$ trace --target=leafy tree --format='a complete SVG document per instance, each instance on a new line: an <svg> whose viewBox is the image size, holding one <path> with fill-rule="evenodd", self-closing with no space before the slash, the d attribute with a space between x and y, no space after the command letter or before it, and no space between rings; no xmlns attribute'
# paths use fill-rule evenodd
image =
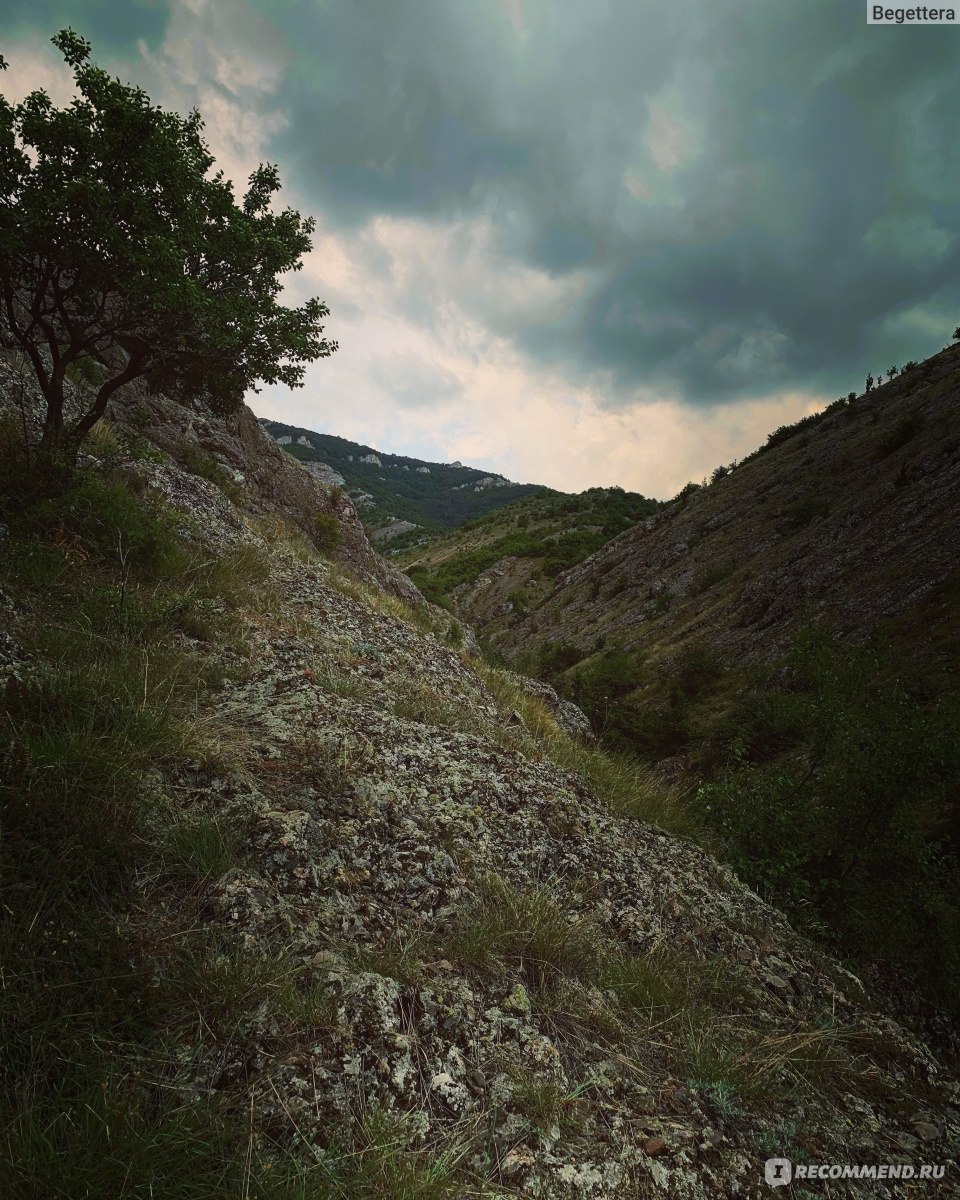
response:
<svg viewBox="0 0 960 1200"><path fill-rule="evenodd" d="M104 414L111 396L138 376L178 397L204 399L216 413L234 412L257 381L301 386L305 363L333 354L338 345L321 337L327 306L314 297L297 309L278 304L282 274L300 269L315 225L292 209L271 212L271 199L280 187L276 166L262 163L249 179L249 189L239 205L222 171L207 176L214 162L201 136L203 121L196 109L185 118L152 105L143 90L112 78L89 61L91 45L69 28L51 39L72 69L78 94L69 106L57 110L44 90L36 90L15 106L0 95L0 300L9 333L32 367L46 404L42 448L54 457L72 461L83 437ZM93 379L79 413L66 412L65 383L79 373Z"/></svg>
<svg viewBox="0 0 960 1200"><path fill-rule="evenodd" d="M960 325L954 330L953 337L956 340L960 340Z"/></svg>
<svg viewBox="0 0 960 1200"><path fill-rule="evenodd" d="M898 368L894 365L889 368L886 373L889 380L892 380L896 376L898 372Z"/></svg>
<svg viewBox="0 0 960 1200"><path fill-rule="evenodd" d="M866 378L866 392L870 392L874 385L874 378L871 373Z"/></svg>

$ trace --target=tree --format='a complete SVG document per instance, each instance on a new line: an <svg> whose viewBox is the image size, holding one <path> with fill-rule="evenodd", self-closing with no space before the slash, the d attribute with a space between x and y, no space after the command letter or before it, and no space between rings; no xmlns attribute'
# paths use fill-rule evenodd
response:
<svg viewBox="0 0 960 1200"><path fill-rule="evenodd" d="M871 373L866 378L866 392L870 392L874 385L874 378Z"/></svg>
<svg viewBox="0 0 960 1200"><path fill-rule="evenodd" d="M953 337L956 340L960 340L960 325L954 330Z"/></svg>
<svg viewBox="0 0 960 1200"><path fill-rule="evenodd" d="M889 367L886 373L889 380L891 380L898 374L898 369L896 365Z"/></svg>
<svg viewBox="0 0 960 1200"><path fill-rule="evenodd" d="M34 91L15 107L0 95L0 300L8 331L29 362L46 404L42 448L53 456L73 460L83 437L104 414L111 396L137 377L182 398L201 399L218 413L239 409L246 391L261 382L301 386L306 363L333 354L338 345L321 337L328 307L315 297L296 309L278 303L282 274L300 269L316 224L293 210L271 211L271 198L281 187L275 165L260 164L240 205L222 171L209 175L214 161L201 136L203 121L196 109L185 118L152 105L143 90L112 78L89 61L91 45L68 27L51 39L72 69L78 94L69 106L57 110L44 90ZM77 415L65 412L65 380L83 370L95 379Z"/></svg>

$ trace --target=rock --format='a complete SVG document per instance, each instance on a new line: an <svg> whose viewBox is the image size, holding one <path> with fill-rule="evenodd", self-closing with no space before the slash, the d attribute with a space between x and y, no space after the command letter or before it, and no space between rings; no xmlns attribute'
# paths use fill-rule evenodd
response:
<svg viewBox="0 0 960 1200"><path fill-rule="evenodd" d="M503 1008L507 1011L516 1013L525 1017L529 1017L531 1013L531 1003L527 992L523 984L518 982L503 1002Z"/></svg>
<svg viewBox="0 0 960 1200"><path fill-rule="evenodd" d="M919 1119L913 1121L911 1127L915 1135L924 1142L932 1142L937 1140L942 1136L940 1128L935 1124L927 1120Z"/></svg>
<svg viewBox="0 0 960 1200"><path fill-rule="evenodd" d="M665 1139L659 1136L652 1136L645 1139L642 1143L642 1148L645 1153L652 1157L661 1155L667 1152L668 1147Z"/></svg>

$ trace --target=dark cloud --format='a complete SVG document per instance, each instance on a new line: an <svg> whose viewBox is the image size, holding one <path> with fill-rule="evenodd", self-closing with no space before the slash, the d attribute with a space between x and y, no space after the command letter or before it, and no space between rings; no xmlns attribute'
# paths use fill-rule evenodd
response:
<svg viewBox="0 0 960 1200"><path fill-rule="evenodd" d="M70 26L93 43L95 53L128 50L140 39L153 46L160 41L169 19L170 0L122 0L113 3L102 0L6 0L4 7L4 41L8 44L26 33L38 33L50 37L63 27Z"/></svg>
<svg viewBox="0 0 960 1200"><path fill-rule="evenodd" d="M867 27L860 0L770 4L768 0L664 5L626 0L591 6L428 0L414 5L294 4L283 23L303 51L283 101L292 118L279 152L328 219L347 226L384 212L434 219L491 215L516 259L558 276L585 265L596 272L597 283L560 324L539 325L533 313L517 337L536 355L612 371L623 400L641 383L672 387L690 401L716 401L788 385L848 389L872 354L917 357L934 345L888 344L890 314L933 303L947 316L958 300L960 162L954 136L960 106L953 83L959 34L953 29Z"/></svg>
<svg viewBox="0 0 960 1200"><path fill-rule="evenodd" d="M960 107L954 72L960 38L957 28L867 27L863 0L686 0L601 0L577 5L545 0L364 0L261 0L255 6L276 26L291 58L277 102L290 120L270 149L284 175L328 226L357 233L377 215L408 216L433 224L475 219L493 223L505 265L532 266L560 281L581 270L591 281L561 313L510 310L508 330L479 290L471 313L542 361L612 380L609 403L626 403L645 386L670 391L693 403L711 403L793 387L847 392L878 361L920 357L940 344L960 315L960 150L955 136ZM13 0L6 22L53 29L65 21L110 46L158 34L164 5ZM404 309L429 323L428 287ZM458 291L458 301L470 308L469 280Z"/></svg>

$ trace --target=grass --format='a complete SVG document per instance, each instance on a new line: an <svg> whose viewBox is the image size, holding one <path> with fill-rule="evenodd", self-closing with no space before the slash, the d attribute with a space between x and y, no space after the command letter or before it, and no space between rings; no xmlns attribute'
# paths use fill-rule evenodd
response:
<svg viewBox="0 0 960 1200"><path fill-rule="evenodd" d="M702 837L702 827L680 793L658 781L648 768L631 756L579 741L564 732L543 700L526 692L513 673L485 664L473 663L474 668L493 695L501 714L518 713L524 722L521 734L509 726L500 731L499 741L508 748L517 749L531 757L548 759L563 769L578 773L614 816L655 824L681 836Z"/></svg>
<svg viewBox="0 0 960 1200"><path fill-rule="evenodd" d="M233 479L229 471L217 462L215 458L193 442L182 441L174 448L173 455L178 463L189 472L214 484L236 505L241 505L246 497L244 489Z"/></svg>
<svg viewBox="0 0 960 1200"><path fill-rule="evenodd" d="M399 717L431 726L449 729L459 732L478 734L491 734L490 724L480 713L465 703L462 698L443 693L425 682L412 680L395 690L392 705L394 713Z"/></svg>
<svg viewBox="0 0 960 1200"><path fill-rule="evenodd" d="M619 1006L628 1013L652 1014L661 1011L676 1012L684 1006L684 990L664 958L654 955L643 956L617 952L607 956L603 962L598 981L600 986L614 997Z"/></svg>
<svg viewBox="0 0 960 1200"><path fill-rule="evenodd" d="M204 769L229 750L230 735L206 718L221 670L209 650L231 632L236 612L283 600L269 585L269 560L252 547L209 558L179 536L161 511L126 502L122 478L84 475L61 493L4 499L11 526L0 581L39 632L27 640L42 669L10 684L3 698L12 747L0 763L0 905L0 1147L12 1196L241 1197L365 1200L481 1194L482 1183L465 1183L465 1153L476 1146L476 1131L452 1127L441 1148L418 1142L413 1125L392 1114L361 1110L321 1148L264 1131L227 1086L220 1095L193 1093L184 1053L199 1045L237 1048L253 1013L270 1029L277 1055L323 1038L337 1018L333 992L305 965L286 956L252 953L212 930L203 903L209 884L243 861L244 819L211 814L163 787L164 772L189 757ZM571 1038L606 1039L620 1054L659 1055L718 1107L760 1106L770 1098L837 1090L860 1070L842 1030L801 1028L775 1036L746 1024L729 964L693 962L665 953L632 956L589 918L571 919L562 880L519 887L490 875L448 932L422 938L400 932L344 954L351 966L416 985L426 959L441 954L470 970L529 988L535 1023ZM497 726L427 687L414 686L399 702L419 719L487 734L511 749L580 772L613 812L683 829L684 807L630 759L578 743L564 734L551 710L504 671L480 668L503 719ZM520 1072L512 1102L532 1131L575 1129L591 1083L572 1087ZM344 738L290 744L292 776L340 792L351 787L367 749ZM373 594L381 612L453 640L449 619L351 582L361 603ZM158 924L137 923L134 884L152 875L165 900ZM319 685L349 698L365 696L366 684L337 665L316 673ZM297 1129L297 1113L286 1113L286 1130Z"/></svg>
<svg viewBox="0 0 960 1200"><path fill-rule="evenodd" d="M523 1118L532 1131L556 1137L573 1135L582 1119L581 1102L594 1085L592 1081L585 1081L572 1088L556 1077L541 1078L514 1063L508 1065L505 1074L511 1085L510 1107Z"/></svg>
<svg viewBox="0 0 960 1200"><path fill-rule="evenodd" d="M434 609L428 605L414 605L396 594L361 581L336 563L328 566L327 582L338 591L364 607L401 622L405 625L424 633L432 633L442 640L451 638L452 624L449 613Z"/></svg>
<svg viewBox="0 0 960 1200"><path fill-rule="evenodd" d="M322 691L346 699L361 701L369 697L373 686L363 675L350 671L343 665L336 665L332 663L323 663L314 668L314 676L316 684Z"/></svg>
<svg viewBox="0 0 960 1200"><path fill-rule="evenodd" d="M183 808L163 794L163 772L182 761L213 763L231 740L228 733L202 714L223 673L213 658L176 638L227 640L235 612L267 595L268 562L258 551L242 546L220 557L202 555L179 536L169 515L129 489L129 481L114 471L82 471L58 481L34 478L15 460L0 492L0 507L9 526L0 578L23 620L18 636L32 658L0 696L9 748L0 761L0 963L0 1139L5 1194L19 1197L284 1196L312 1194L301 1166L283 1146L272 1149L270 1171L250 1149L250 1128L213 1098L185 1100L178 1056L169 1046L169 1029L194 1022L236 1024L238 1011L260 989L292 1032L322 1026L323 998L310 981L275 965L210 953L167 956L163 978L147 968L127 924L134 880L153 874L185 925L195 918L196 887L235 865L244 831L224 820ZM107 430L92 449L109 450Z"/></svg>
<svg viewBox="0 0 960 1200"><path fill-rule="evenodd" d="M480 882L477 899L444 938L443 947L447 956L473 968L509 967L519 972L527 984L537 990L549 985L560 977L587 979L595 975L600 958L596 927L588 920L571 920L550 889L543 885L520 889L492 874Z"/></svg>
<svg viewBox="0 0 960 1200"><path fill-rule="evenodd" d="M852 1053L857 1041L847 1032L835 1026L803 1027L787 1032L764 1033L750 1027L738 1027L734 1019L718 1020L705 1011L692 1011L687 1018L684 1051L686 1076L690 1086L706 1093L721 1111L734 1112L740 1107L761 1108L771 1103L783 1104L797 1094L839 1095L860 1086L861 1067Z"/></svg>
<svg viewBox="0 0 960 1200"><path fill-rule="evenodd" d="M236 864L241 843L240 831L226 822L206 814L184 816L163 826L159 848L165 866L179 875L196 880L218 879Z"/></svg>

